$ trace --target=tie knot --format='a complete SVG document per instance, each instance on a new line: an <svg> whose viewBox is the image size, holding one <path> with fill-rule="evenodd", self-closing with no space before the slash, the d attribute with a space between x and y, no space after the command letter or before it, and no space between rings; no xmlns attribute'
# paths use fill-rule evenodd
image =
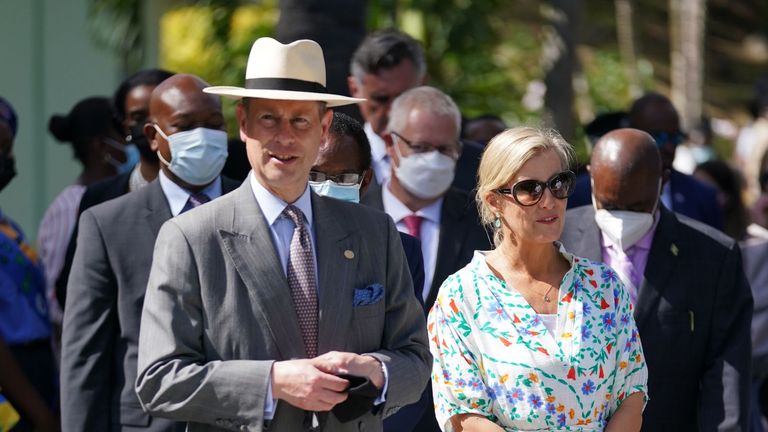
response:
<svg viewBox="0 0 768 432"><path fill-rule="evenodd" d="M194 193L189 196L189 200L191 204L193 207L197 207L210 201L210 199L206 194L202 193Z"/></svg>
<svg viewBox="0 0 768 432"><path fill-rule="evenodd" d="M293 205L289 205L283 210L283 214L292 220L294 224L297 228L304 226L303 213L300 209Z"/></svg>
<svg viewBox="0 0 768 432"><path fill-rule="evenodd" d="M413 214L411 215L405 216L402 220L408 230L410 235L420 239L420 230L421 224L423 220L423 217Z"/></svg>

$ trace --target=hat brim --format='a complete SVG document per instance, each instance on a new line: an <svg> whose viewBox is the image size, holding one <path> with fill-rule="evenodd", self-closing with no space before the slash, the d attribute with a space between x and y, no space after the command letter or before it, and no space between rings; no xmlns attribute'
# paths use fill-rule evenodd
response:
<svg viewBox="0 0 768 432"><path fill-rule="evenodd" d="M329 108L359 103L365 101L366 99L323 93L293 91L287 90L255 89L248 89L240 87L228 86L214 86L203 89L204 93L214 94L232 98L258 98L278 100L314 101L325 102Z"/></svg>

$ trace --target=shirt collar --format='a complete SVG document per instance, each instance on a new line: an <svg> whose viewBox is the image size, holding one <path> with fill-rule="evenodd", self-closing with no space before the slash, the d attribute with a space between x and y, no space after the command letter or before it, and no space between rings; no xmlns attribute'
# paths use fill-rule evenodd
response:
<svg viewBox="0 0 768 432"><path fill-rule="evenodd" d="M249 174L249 180L254 196L257 201L269 225L272 226L275 222L282 214L284 210L289 204L266 189L256 178L252 170ZM312 214L311 195L308 182L303 193L292 205L300 209L304 215L308 228L312 230L313 212Z"/></svg>
<svg viewBox="0 0 768 432"><path fill-rule="evenodd" d="M382 187L382 199L385 212L397 223L407 216L415 214L423 218L439 225L441 221L441 210L444 197L440 198L430 205L415 212L412 211L396 197L389 189L389 180Z"/></svg>
<svg viewBox="0 0 768 432"><path fill-rule="evenodd" d="M382 160L388 157L386 150L386 143L378 134L374 132L370 123L366 122L364 125L364 130L368 138L370 144L372 160L377 161Z"/></svg>
<svg viewBox="0 0 768 432"><path fill-rule="evenodd" d="M177 184L167 177L161 168L159 172L159 179L161 187L168 202L170 207L171 213L174 217L178 215L185 206L191 194L191 193ZM222 195L221 177L219 176L200 192L204 194L212 200Z"/></svg>

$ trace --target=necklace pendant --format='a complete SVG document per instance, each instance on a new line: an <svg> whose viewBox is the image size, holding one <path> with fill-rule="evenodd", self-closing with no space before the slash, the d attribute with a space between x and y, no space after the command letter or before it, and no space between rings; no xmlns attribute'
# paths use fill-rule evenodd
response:
<svg viewBox="0 0 768 432"><path fill-rule="evenodd" d="M551 301L550 297L547 295L544 296L544 301L548 303L552 302Z"/></svg>

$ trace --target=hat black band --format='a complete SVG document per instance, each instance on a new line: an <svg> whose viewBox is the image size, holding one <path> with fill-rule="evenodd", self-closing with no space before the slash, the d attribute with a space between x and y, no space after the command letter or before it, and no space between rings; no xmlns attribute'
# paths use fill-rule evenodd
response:
<svg viewBox="0 0 768 432"><path fill-rule="evenodd" d="M245 88L250 89L278 90L304 92L319 93L327 93L326 87L316 82L289 78L253 78L251 79L246 79Z"/></svg>

